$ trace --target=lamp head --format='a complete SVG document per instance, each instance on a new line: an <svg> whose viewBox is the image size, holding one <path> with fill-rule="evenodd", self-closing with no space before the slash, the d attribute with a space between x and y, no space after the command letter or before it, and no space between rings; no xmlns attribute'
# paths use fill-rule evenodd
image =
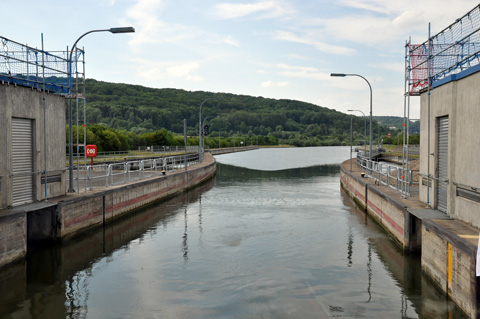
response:
<svg viewBox="0 0 480 319"><path fill-rule="evenodd" d="M345 77L346 75L347 74L339 73L331 73L330 76L333 77Z"/></svg>
<svg viewBox="0 0 480 319"><path fill-rule="evenodd" d="M110 28L108 31L112 33L130 33L135 32L135 29L132 27L119 27L115 28Z"/></svg>

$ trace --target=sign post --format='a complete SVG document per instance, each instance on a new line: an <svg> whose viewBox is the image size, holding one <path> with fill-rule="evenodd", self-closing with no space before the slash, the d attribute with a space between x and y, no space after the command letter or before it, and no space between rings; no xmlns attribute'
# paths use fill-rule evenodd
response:
<svg viewBox="0 0 480 319"><path fill-rule="evenodd" d="M86 149L85 147L86 152L86 156L91 158L91 165L93 168L93 158L97 156L97 146L95 145L86 145Z"/></svg>

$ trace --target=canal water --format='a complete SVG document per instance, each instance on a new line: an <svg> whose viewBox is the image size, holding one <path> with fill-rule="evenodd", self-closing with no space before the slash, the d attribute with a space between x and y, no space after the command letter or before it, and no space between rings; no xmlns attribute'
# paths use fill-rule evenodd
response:
<svg viewBox="0 0 480 319"><path fill-rule="evenodd" d="M463 313L422 273L419 257L403 254L393 241L342 192L339 181L340 162L349 158L349 147L318 147L314 148L274 148L217 156L217 174L215 179L189 192L153 206L60 247L37 249L27 260L0 270L0 318L464 318Z"/></svg>

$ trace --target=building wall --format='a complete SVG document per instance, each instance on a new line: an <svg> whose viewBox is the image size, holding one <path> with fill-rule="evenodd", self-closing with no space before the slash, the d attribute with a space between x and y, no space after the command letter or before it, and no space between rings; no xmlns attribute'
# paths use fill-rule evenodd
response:
<svg viewBox="0 0 480 319"><path fill-rule="evenodd" d="M480 144L477 137L480 120L480 71L472 74L467 73L466 75L458 74L438 87L431 89L430 102L430 156L428 150L428 92L423 93L421 97L420 171L421 174L428 174L428 157L430 161L430 174L437 177L438 172L437 144L438 136L437 118L445 116L449 116L448 160L447 214L480 228L480 219L478 215L480 211L480 202L457 195L457 188L463 188L480 195L480 167L477 163L480 159ZM429 202L431 207L437 208L436 187L440 181L433 181L429 188L430 197L427 197L427 184L425 176L420 184L420 200L425 203ZM470 187L479 188L475 190Z"/></svg>
<svg viewBox="0 0 480 319"><path fill-rule="evenodd" d="M56 176L59 181L47 183L47 197L53 197L65 194L66 143L65 128L65 99L61 96L45 93L47 147L44 146L44 112L43 93L29 88L4 84L0 84L0 143L3 147L0 153L0 209L12 206L12 179L11 175L12 167L12 117L17 118L31 119L33 123L33 170L37 172L45 170L45 151L47 155L47 169L49 176ZM33 200L38 201L45 198L45 188L41 181L41 173L33 174Z"/></svg>

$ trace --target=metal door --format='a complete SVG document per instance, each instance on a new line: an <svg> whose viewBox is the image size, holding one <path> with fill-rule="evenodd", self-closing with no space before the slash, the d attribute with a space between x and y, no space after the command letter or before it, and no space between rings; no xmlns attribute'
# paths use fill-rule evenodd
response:
<svg viewBox="0 0 480 319"><path fill-rule="evenodd" d="M33 126L32 120L16 118L12 118L12 172L13 176L12 181L12 206L16 206L33 202Z"/></svg>
<svg viewBox="0 0 480 319"><path fill-rule="evenodd" d="M449 121L448 117L444 117L438 118L438 183L436 195L437 199L437 209L442 212L447 213L447 207L448 167L448 137Z"/></svg>

